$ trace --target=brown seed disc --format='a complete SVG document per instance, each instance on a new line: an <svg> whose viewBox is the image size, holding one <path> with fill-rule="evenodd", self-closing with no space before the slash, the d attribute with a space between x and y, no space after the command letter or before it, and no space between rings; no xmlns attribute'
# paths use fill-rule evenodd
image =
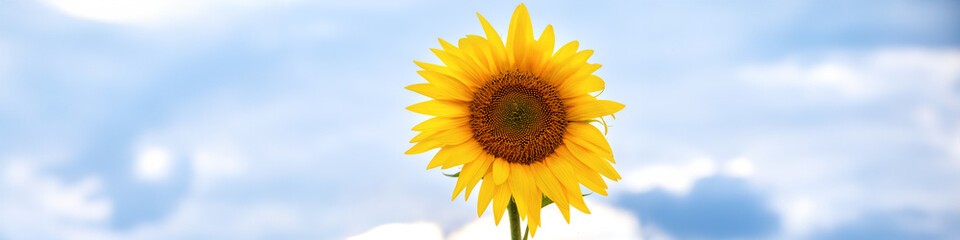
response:
<svg viewBox="0 0 960 240"><path fill-rule="evenodd" d="M478 90L470 106L471 115L470 124L475 138L486 152L512 163L529 164L542 161L545 157L553 153L557 147L561 145L567 123L565 108L555 88L531 74L514 71L508 71L496 76Z"/></svg>

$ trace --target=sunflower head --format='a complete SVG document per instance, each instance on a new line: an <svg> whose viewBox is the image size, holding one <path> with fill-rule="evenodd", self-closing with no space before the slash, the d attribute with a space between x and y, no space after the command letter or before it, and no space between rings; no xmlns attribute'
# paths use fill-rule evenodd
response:
<svg viewBox="0 0 960 240"><path fill-rule="evenodd" d="M473 100L470 104L470 126L473 131L473 139L479 142L486 152L511 163L528 164L542 160L560 145L567 125L566 112L563 103L554 87L540 80L538 76L528 73L516 71L508 71L499 74L475 92Z"/></svg>
<svg viewBox="0 0 960 240"><path fill-rule="evenodd" d="M416 62L423 70L417 72L428 82L410 85L408 89L434 99L409 106L409 111L435 116L413 127L419 134L411 140L414 145L406 154L419 154L435 148L440 149L428 165L428 169L439 167L444 169L462 166L452 198L464 191L466 200L479 182L478 216L492 203L495 223L499 222L510 199L516 202L520 217L527 220L533 235L540 224L541 198L552 199L568 223L570 205L583 212L590 213L582 197L581 186L605 196L607 186L601 176L615 181L621 178L613 166L614 160L612 151L603 134L591 122L605 123L602 117L613 114L624 108L623 104L607 100L598 100L592 93L604 90L604 81L593 74L601 64L586 63L593 50L578 51L578 41L567 43L555 51L554 29L549 24L535 41L527 8L522 3L516 9L511 20L505 45L496 30L478 13L486 37L472 35L459 39L457 46L440 39L441 49L431 49L444 65Z"/></svg>

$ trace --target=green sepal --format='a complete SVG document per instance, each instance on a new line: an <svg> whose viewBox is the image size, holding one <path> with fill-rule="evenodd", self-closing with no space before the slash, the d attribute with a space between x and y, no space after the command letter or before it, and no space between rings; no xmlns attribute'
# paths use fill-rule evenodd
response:
<svg viewBox="0 0 960 240"><path fill-rule="evenodd" d="M542 195L541 208L545 207L553 203L554 203L554 201L546 196L547 195ZM581 195L584 197L591 195L593 193L589 193Z"/></svg>
<svg viewBox="0 0 960 240"><path fill-rule="evenodd" d="M461 172L459 172L452 174L448 174L444 173L442 174L448 177L453 177L455 178L459 177L460 173Z"/></svg>
<svg viewBox="0 0 960 240"><path fill-rule="evenodd" d="M541 204L541 208L545 207L553 203L554 203L554 201L546 196L547 195L543 195L542 198Z"/></svg>

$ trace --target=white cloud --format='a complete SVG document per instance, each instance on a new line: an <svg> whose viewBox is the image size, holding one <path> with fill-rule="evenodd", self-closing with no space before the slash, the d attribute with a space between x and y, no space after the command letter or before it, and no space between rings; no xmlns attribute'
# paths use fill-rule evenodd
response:
<svg viewBox="0 0 960 240"><path fill-rule="evenodd" d="M167 0L43 0L46 4L69 15L79 18L111 23L144 26L154 26L176 24L195 24L202 21L217 21L248 12L269 10L272 6L282 6L302 2L302 0ZM331 6L360 6L370 9L394 9L399 4L405 4L404 1L393 1L389 2L377 1L349 1L345 2L331 1L322 1L321 3Z"/></svg>
<svg viewBox="0 0 960 240"><path fill-rule="evenodd" d="M103 220L108 218L111 212L111 202L96 196L102 192L102 185L100 180L96 178L84 178L75 184L70 186L61 185L55 182L47 183L41 187L37 198L41 200L40 203L47 212L63 216L68 218L82 220Z"/></svg>
<svg viewBox="0 0 960 240"><path fill-rule="evenodd" d="M420 222L418 223L395 223L380 225L362 234L361 234L347 238L347 240L374 240L385 239L408 240L442 240L443 238L441 229L437 224L431 223Z"/></svg>
<svg viewBox="0 0 960 240"><path fill-rule="evenodd" d="M194 174L195 187L203 189L213 186L218 179L237 176L244 174L247 170L246 164L237 152L226 147L199 146L196 151L190 159L191 168Z"/></svg>
<svg viewBox="0 0 960 240"><path fill-rule="evenodd" d="M324 225L318 222L314 216L318 216L318 209L286 203L274 202L262 202L239 204L231 202L219 201L203 194L194 193L187 197L182 204L161 221L141 225L130 231L122 232L104 231L117 239L191 239L200 236L208 236L202 238L235 239L255 239L276 238L280 236L286 236L293 239L315 239L323 236Z"/></svg>
<svg viewBox="0 0 960 240"><path fill-rule="evenodd" d="M300 228L304 220L297 209L283 205L273 204L261 204L261 206L255 206L239 216L236 222L237 227L244 229L271 229L280 230L277 232L290 231Z"/></svg>
<svg viewBox="0 0 960 240"><path fill-rule="evenodd" d="M627 172L622 182L627 190L635 192L644 192L652 190L656 188L661 188L672 193L679 195L684 195L688 193L696 182L700 179L721 174L731 177L746 178L754 175L755 167L752 161L744 157L740 157L732 160L727 161L720 165L714 160L710 158L699 158L683 164L662 164L643 167Z"/></svg>
<svg viewBox="0 0 960 240"><path fill-rule="evenodd" d="M4 199L12 202L3 201L5 207L14 207L6 204L25 204L16 210L8 209L2 212L9 213L8 211L19 212L26 214L42 214L70 220L85 221L101 221L107 219L112 211L112 202L102 197L102 184L99 178L93 177L86 177L73 184L64 183L58 179L38 173L34 166L28 163L18 161L6 164L3 169L3 191Z"/></svg>
<svg viewBox="0 0 960 240"><path fill-rule="evenodd" d="M134 169L136 175L139 179L149 181L158 181L166 179L169 175L174 164L174 160L169 150L165 148L157 146L148 146L139 150L138 155L135 160Z"/></svg>
<svg viewBox="0 0 960 240"><path fill-rule="evenodd" d="M741 80L766 92L775 92L777 97L768 99L782 103L796 103L798 98L825 100L812 105L816 107L847 103L862 103L871 107L846 109L856 113L827 115L825 119L836 119L843 122L806 121L802 129L786 127L779 131L761 134L754 142L746 143L746 154L759 161L755 166L763 166L762 171L754 171L752 180L771 194L772 201L782 215L786 234L797 236L832 227L857 218L865 212L916 209L933 212L957 211L956 197L943 192L956 192L955 169L944 169L944 155L956 165L960 163L960 121L957 121L960 98L956 91L960 83L960 48L887 48L858 53L848 52L822 53L787 59L773 63L747 66L737 71ZM812 112L803 116L823 117L820 112ZM908 159L895 159L906 155Z"/></svg>
<svg viewBox="0 0 960 240"><path fill-rule="evenodd" d="M285 3L291 1L261 1L241 0L237 1L215 0L199 0L195 1L179 0L171 0L167 1L155 0L45 0L46 3L59 10L76 17L114 23L137 24L162 24L176 22L184 22L201 17L204 15L219 14L238 10L238 8L256 8L271 4Z"/></svg>
<svg viewBox="0 0 960 240"><path fill-rule="evenodd" d="M816 220L815 216L817 208L816 204L813 200L806 197L801 197L791 200L786 205L781 207L781 216L783 220L783 226L787 235L801 235L806 233L813 228Z"/></svg>
<svg viewBox="0 0 960 240"><path fill-rule="evenodd" d="M542 211L541 220L542 224L534 239L608 239L612 240L621 239L642 239L639 220L633 215L627 211L587 199L587 204L592 214L585 214L575 210L571 210L570 224L567 224L560 212L553 205L545 207ZM495 226L491 214L486 214L481 218L476 220L460 229L449 236L449 240L470 240L503 239L509 237L509 223L505 215L499 226Z"/></svg>
<svg viewBox="0 0 960 240"><path fill-rule="evenodd" d="M947 111L930 105L924 105L916 108L913 114L914 119L928 142L933 145L945 150L956 165L960 166L960 120L955 119L951 120Z"/></svg>
<svg viewBox="0 0 960 240"><path fill-rule="evenodd" d="M960 78L960 49L893 48L895 49L883 49L862 54L838 53L820 57L810 63L797 58L791 58L777 63L752 65L745 66L737 73L740 79L751 84L764 87L796 89L816 98L838 96L846 99L863 100L900 92L913 92L934 93L955 102L957 99L951 88Z"/></svg>
<svg viewBox="0 0 960 240"><path fill-rule="evenodd" d="M71 183L44 173L31 162L21 160L0 162L0 188L0 223L0 232L12 239L105 239L104 228L113 211L112 200L103 196L103 187L100 179L95 176L88 176Z"/></svg>
<svg viewBox="0 0 960 240"><path fill-rule="evenodd" d="M570 239L608 239L612 240L655 239L670 239L666 235L661 233L641 235L641 226L639 220L629 212L601 203L587 200L587 204L592 214L585 214L575 210L571 211L571 220L569 225L554 205L543 208L541 217L542 225L534 239L553 239L557 240ZM506 214L498 227L494 223L492 215L489 211L484 216L467 224L450 234L447 238L443 238L443 232L437 224L420 222L416 223L394 223L381 225L361 234L348 238L348 240L383 239L428 239L471 240L502 239L509 238L509 224Z"/></svg>
<svg viewBox="0 0 960 240"><path fill-rule="evenodd" d="M636 192L643 192L651 190L658 187L676 194L686 194L697 180L706 177L714 175L718 170L716 164L712 159L706 158L702 158L680 165L658 165L641 168L627 173L623 181L627 188Z"/></svg>
<svg viewBox="0 0 960 240"><path fill-rule="evenodd" d="M755 166L754 168L753 162L746 158L741 157L733 160L727 163L724 168L724 173L727 175L737 177L745 178L753 175Z"/></svg>
<svg viewBox="0 0 960 240"><path fill-rule="evenodd" d="M632 214L624 210L615 208L611 206L591 201L587 203L591 211L591 214L584 214L577 211L571 210L571 221L568 225L554 205L544 208L542 216L542 226L538 231L537 238L542 239L607 239L612 240L621 239L625 240L630 239L641 239L640 224L639 220ZM492 219L479 219L478 222L491 226ZM492 239L490 238L470 238L466 237L460 240L475 239ZM473 236L464 234L464 236Z"/></svg>
<svg viewBox="0 0 960 240"><path fill-rule="evenodd" d="M758 67L749 67L743 70L740 74L743 79L756 84L781 85L806 89L824 89L836 91L843 95L854 97L862 97L875 91L867 82L868 80L849 66L838 62L823 62L810 66L806 66L794 60L791 60L773 65Z"/></svg>

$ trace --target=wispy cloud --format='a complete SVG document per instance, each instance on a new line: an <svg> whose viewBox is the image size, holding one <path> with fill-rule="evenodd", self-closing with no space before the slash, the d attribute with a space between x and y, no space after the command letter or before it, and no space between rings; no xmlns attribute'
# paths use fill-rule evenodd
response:
<svg viewBox="0 0 960 240"><path fill-rule="evenodd" d="M26 159L19 160L0 162L0 170L3 176L0 180L0 193L4 196L0 201L0 220L5 223L0 226L0 232L9 237L19 239L47 239L70 238L76 237L73 232L85 232L89 229L102 227L109 219L113 210L113 205L109 198L105 198L102 180L95 176L86 176L73 184L55 176L51 176L32 164Z"/></svg>
<svg viewBox="0 0 960 240"><path fill-rule="evenodd" d="M739 76L743 81L763 87L777 90L792 89L801 93L800 97L815 98L834 100L875 100L881 97L895 97L891 94L934 94L933 99L952 106L960 106L960 101L952 89L960 80L960 49L892 48L864 53L836 53L814 59L791 59L775 64L756 66L747 66L740 70Z"/></svg>

